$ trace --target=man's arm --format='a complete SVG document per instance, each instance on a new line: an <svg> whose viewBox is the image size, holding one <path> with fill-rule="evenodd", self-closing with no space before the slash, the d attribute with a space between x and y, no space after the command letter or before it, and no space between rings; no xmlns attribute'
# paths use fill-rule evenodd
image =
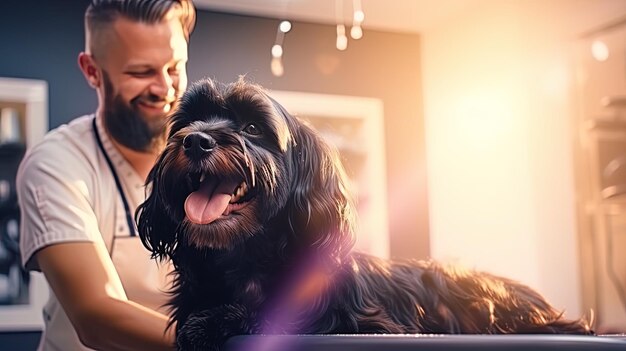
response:
<svg viewBox="0 0 626 351"><path fill-rule="evenodd" d="M39 266L78 334L80 339L86 346L100 350L174 350L174 326L165 332L168 318L164 315L128 300L125 294L119 277L107 252L106 248L99 244L91 242L71 242L47 246L36 253L34 257L38 262Z"/></svg>

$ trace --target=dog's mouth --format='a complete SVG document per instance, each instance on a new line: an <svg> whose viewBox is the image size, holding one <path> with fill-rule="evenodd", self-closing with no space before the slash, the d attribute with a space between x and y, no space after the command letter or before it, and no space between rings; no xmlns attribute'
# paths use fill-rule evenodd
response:
<svg viewBox="0 0 626 351"><path fill-rule="evenodd" d="M230 179L221 179L217 177L209 176L203 173L191 173L186 176L191 189L196 189L189 194L186 199L184 205L185 212L188 220L195 224L205 225L237 212L248 205L253 196L250 188L245 181Z"/></svg>

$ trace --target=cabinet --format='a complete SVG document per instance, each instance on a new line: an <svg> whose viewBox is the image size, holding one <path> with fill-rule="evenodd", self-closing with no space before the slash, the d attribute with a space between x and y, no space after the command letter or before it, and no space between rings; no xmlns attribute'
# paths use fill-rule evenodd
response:
<svg viewBox="0 0 626 351"><path fill-rule="evenodd" d="M576 149L579 241L582 267L583 301L585 309L594 309L598 332L626 332L626 20L607 25L603 28L588 34L579 40L576 53L577 87Z"/></svg>
<svg viewBox="0 0 626 351"><path fill-rule="evenodd" d="M41 309L47 298L47 286L42 275L26 273L21 267L19 248L19 224L20 216L15 187L15 180L18 166L27 148L40 141L48 129L47 98L47 83L39 80L8 78L0 78L0 330L41 330L43 324Z"/></svg>
<svg viewBox="0 0 626 351"><path fill-rule="evenodd" d="M291 113L309 122L322 136L328 142L336 146L350 181L350 190L356 201L358 221L356 249L384 258L389 257L389 247L386 169L383 112L383 104L381 100L373 98L285 91L274 91L269 94Z"/></svg>

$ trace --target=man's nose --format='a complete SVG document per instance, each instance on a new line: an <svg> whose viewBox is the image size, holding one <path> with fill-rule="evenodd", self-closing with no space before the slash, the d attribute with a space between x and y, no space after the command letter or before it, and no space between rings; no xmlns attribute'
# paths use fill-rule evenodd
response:
<svg viewBox="0 0 626 351"><path fill-rule="evenodd" d="M175 82L172 76L167 72L163 72L165 73L158 74L150 86L150 93L155 96L162 97L174 97L176 89L175 88Z"/></svg>

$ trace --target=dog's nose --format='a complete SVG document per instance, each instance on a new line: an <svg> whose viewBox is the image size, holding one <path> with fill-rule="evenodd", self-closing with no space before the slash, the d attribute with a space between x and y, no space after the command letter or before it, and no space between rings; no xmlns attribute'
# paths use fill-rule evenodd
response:
<svg viewBox="0 0 626 351"><path fill-rule="evenodd" d="M185 154L189 157L196 158L200 158L213 150L217 144L214 138L207 134L202 132L194 132L187 135L183 138L183 147Z"/></svg>

